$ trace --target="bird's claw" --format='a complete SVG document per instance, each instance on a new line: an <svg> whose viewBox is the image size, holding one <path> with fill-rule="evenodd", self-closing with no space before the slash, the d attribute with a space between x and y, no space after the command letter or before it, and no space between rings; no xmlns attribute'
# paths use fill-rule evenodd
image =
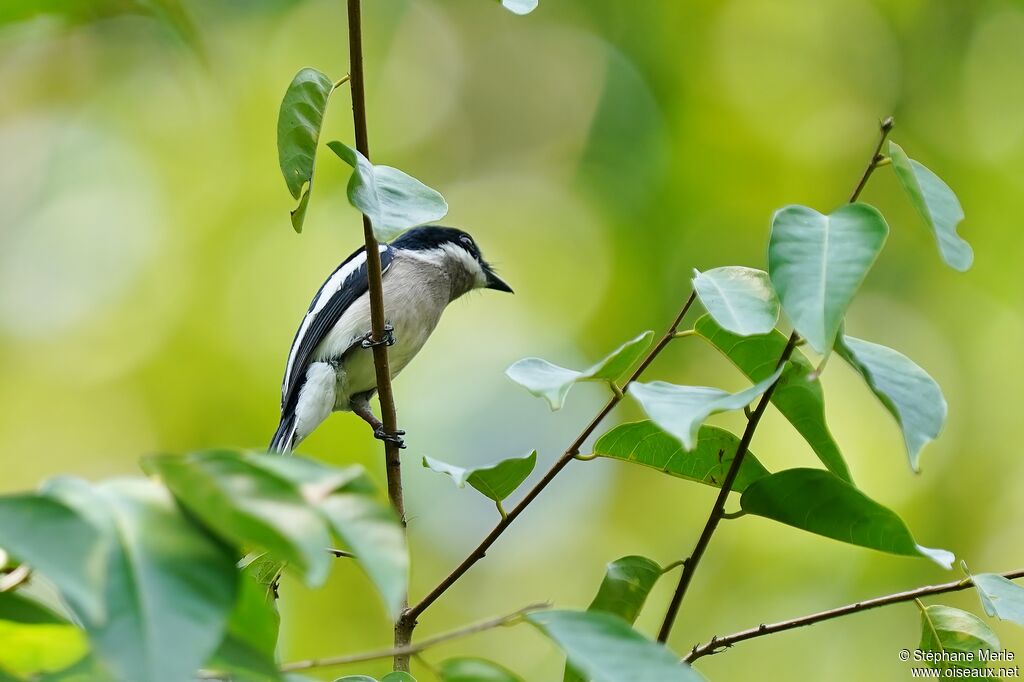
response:
<svg viewBox="0 0 1024 682"><path fill-rule="evenodd" d="M379 340L374 340L372 331L368 332L360 342L360 346L365 349L369 349L379 345L393 346L396 342L393 325L386 322L383 328L382 338Z"/></svg>
<svg viewBox="0 0 1024 682"><path fill-rule="evenodd" d="M383 441L395 444L400 449L405 449L406 445L402 437L407 433L403 430L397 430L392 433L386 432L382 426L374 430L374 437Z"/></svg>

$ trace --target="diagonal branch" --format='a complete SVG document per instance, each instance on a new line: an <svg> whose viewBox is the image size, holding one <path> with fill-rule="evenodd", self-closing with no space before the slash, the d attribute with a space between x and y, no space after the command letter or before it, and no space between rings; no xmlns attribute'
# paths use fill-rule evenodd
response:
<svg viewBox="0 0 1024 682"><path fill-rule="evenodd" d="M964 590L974 586L970 578L943 584L928 586L858 602L840 607L797 618L759 626L721 637L715 636L707 643L695 646L683 660L689 664L704 656L715 654L739 642L806 626L867 610L898 603L916 600L925 597ZM1024 568L999 574L1006 579L1015 579L1024 577Z"/></svg>

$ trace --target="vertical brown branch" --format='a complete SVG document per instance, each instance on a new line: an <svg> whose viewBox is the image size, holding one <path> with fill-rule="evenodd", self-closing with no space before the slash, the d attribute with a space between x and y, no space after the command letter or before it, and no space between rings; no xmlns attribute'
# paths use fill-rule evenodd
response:
<svg viewBox="0 0 1024 682"><path fill-rule="evenodd" d="M356 149L366 157L370 158L366 112L361 25L361 0L347 0L348 13L351 92ZM378 247L370 219L363 214L363 226L367 266L373 342L381 341L384 336L385 314L382 285L382 273ZM375 343L372 347L382 422L386 433L394 433L397 429L397 416L391 379L387 347L384 343ZM402 482L400 450L395 443L385 441L385 461L389 500L404 528L406 522ZM410 632L396 625L394 642L397 649L408 645ZM409 655L395 655L394 670L409 671Z"/></svg>

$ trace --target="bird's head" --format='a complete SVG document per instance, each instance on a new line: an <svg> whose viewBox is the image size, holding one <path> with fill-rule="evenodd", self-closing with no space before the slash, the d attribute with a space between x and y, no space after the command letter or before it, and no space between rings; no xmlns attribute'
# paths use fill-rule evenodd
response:
<svg viewBox="0 0 1024 682"><path fill-rule="evenodd" d="M454 228L439 226L424 226L410 230L390 244L396 249L419 252L437 262L450 273L453 285L452 299L473 289L484 288L513 293L512 288L498 276L493 268L484 258L474 239L467 232Z"/></svg>

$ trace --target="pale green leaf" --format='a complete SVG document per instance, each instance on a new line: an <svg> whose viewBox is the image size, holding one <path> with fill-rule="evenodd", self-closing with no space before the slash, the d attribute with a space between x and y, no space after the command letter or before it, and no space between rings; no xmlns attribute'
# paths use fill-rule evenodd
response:
<svg viewBox="0 0 1024 682"><path fill-rule="evenodd" d="M395 671L385 675L381 678L381 682L416 682L415 678L408 673L400 671Z"/></svg>
<svg viewBox="0 0 1024 682"><path fill-rule="evenodd" d="M19 676L35 676L41 673L61 670L82 658L88 652L84 633L43 604L18 592L0 592L0 669Z"/></svg>
<svg viewBox="0 0 1024 682"><path fill-rule="evenodd" d="M640 403L646 413L660 428L679 440L686 451L692 451L696 447L699 427L712 414L744 408L766 391L781 375L782 367L765 379L744 390L734 394L717 388L696 386L681 386L660 381L648 383L633 382L628 390Z"/></svg>
<svg viewBox="0 0 1024 682"><path fill-rule="evenodd" d="M540 0L500 0L502 6L511 12L518 15L524 15L528 14L537 8Z"/></svg>
<svg viewBox="0 0 1024 682"><path fill-rule="evenodd" d="M919 468L920 452L927 443L938 437L947 416L947 405L939 385L922 369L907 357L896 351L881 345L842 335L836 348L839 355L849 362L864 378L871 389L890 413L894 416L901 428L911 468L916 472Z"/></svg>
<svg viewBox="0 0 1024 682"><path fill-rule="evenodd" d="M933 232L943 259L949 266L959 271L966 271L972 266L973 252L971 245L957 234L957 226L965 216L956 196L944 181L923 165L907 156L903 149L896 142L889 141L889 154L893 169L912 203Z"/></svg>
<svg viewBox="0 0 1024 682"><path fill-rule="evenodd" d="M894 512L869 498L856 488L828 472L816 469L796 468L769 475L752 483L741 496L741 507L745 512L771 519L796 528L844 542L898 555L927 557L947 569L951 568L954 555L944 550L927 548L917 544L906 525Z"/></svg>
<svg viewBox="0 0 1024 682"><path fill-rule="evenodd" d="M438 671L442 682L524 682L521 678L507 669L493 662L478 658L466 657L446 659L440 665Z"/></svg>
<svg viewBox="0 0 1024 682"><path fill-rule="evenodd" d="M774 328L779 316L780 305L767 273L763 271L739 266L726 266L703 272L695 271L693 286L704 307L720 326L736 335L766 334Z"/></svg>
<svg viewBox="0 0 1024 682"><path fill-rule="evenodd" d="M493 464L464 468L448 464L427 456L423 456L423 466L440 473L446 474L451 477L457 487L462 488L467 483L490 499L498 503L508 497L529 475L535 467L537 454L536 450L528 455L506 459Z"/></svg>
<svg viewBox="0 0 1024 682"><path fill-rule="evenodd" d="M855 203L844 205L827 216L804 206L789 206L777 211L773 217L768 253L770 278L784 310L798 333L819 353L825 354L831 349L847 309L881 250L888 235L888 227L880 213L868 204Z"/></svg>
<svg viewBox="0 0 1024 682"><path fill-rule="evenodd" d="M993 653L1000 651L1000 643L994 632L979 618L971 613L950 607L938 605L932 605L922 610L920 650L924 652L934 652L941 659L935 662L929 661L932 666L941 669L987 668L986 662L979 660L979 651L986 650Z"/></svg>
<svg viewBox="0 0 1024 682"><path fill-rule="evenodd" d="M639 422L623 424L615 427L600 437L595 444L593 450L598 456L634 463L653 468L673 476L720 487L738 449L739 439L733 434L723 429L707 425L701 426L698 432L697 448L687 453L681 446L679 441L662 430L651 420ZM769 473L749 450L745 456L732 488L735 492L741 492L754 480L765 476Z"/></svg>
<svg viewBox="0 0 1024 682"><path fill-rule="evenodd" d="M1004 620L1009 620L1024 626L1024 588L1002 576L994 574L979 574L972 576L972 580L977 590L984 609L989 616L994 616Z"/></svg>
<svg viewBox="0 0 1024 682"><path fill-rule="evenodd" d="M381 241L388 241L410 228L441 219L447 214L448 206L441 194L400 170L387 166L374 165L358 151L338 141L331 141L327 146L354 170L348 184L347 192L350 203L370 219L376 238Z"/></svg>
<svg viewBox="0 0 1024 682"><path fill-rule="evenodd" d="M560 409L570 389L575 383L589 381L615 382L637 362L650 345L653 338L653 331L647 331L621 345L599 361L585 370L575 371L558 366L539 358L525 358L514 363L506 370L506 374L511 380L527 389L530 393L547 401L553 411Z"/></svg>

